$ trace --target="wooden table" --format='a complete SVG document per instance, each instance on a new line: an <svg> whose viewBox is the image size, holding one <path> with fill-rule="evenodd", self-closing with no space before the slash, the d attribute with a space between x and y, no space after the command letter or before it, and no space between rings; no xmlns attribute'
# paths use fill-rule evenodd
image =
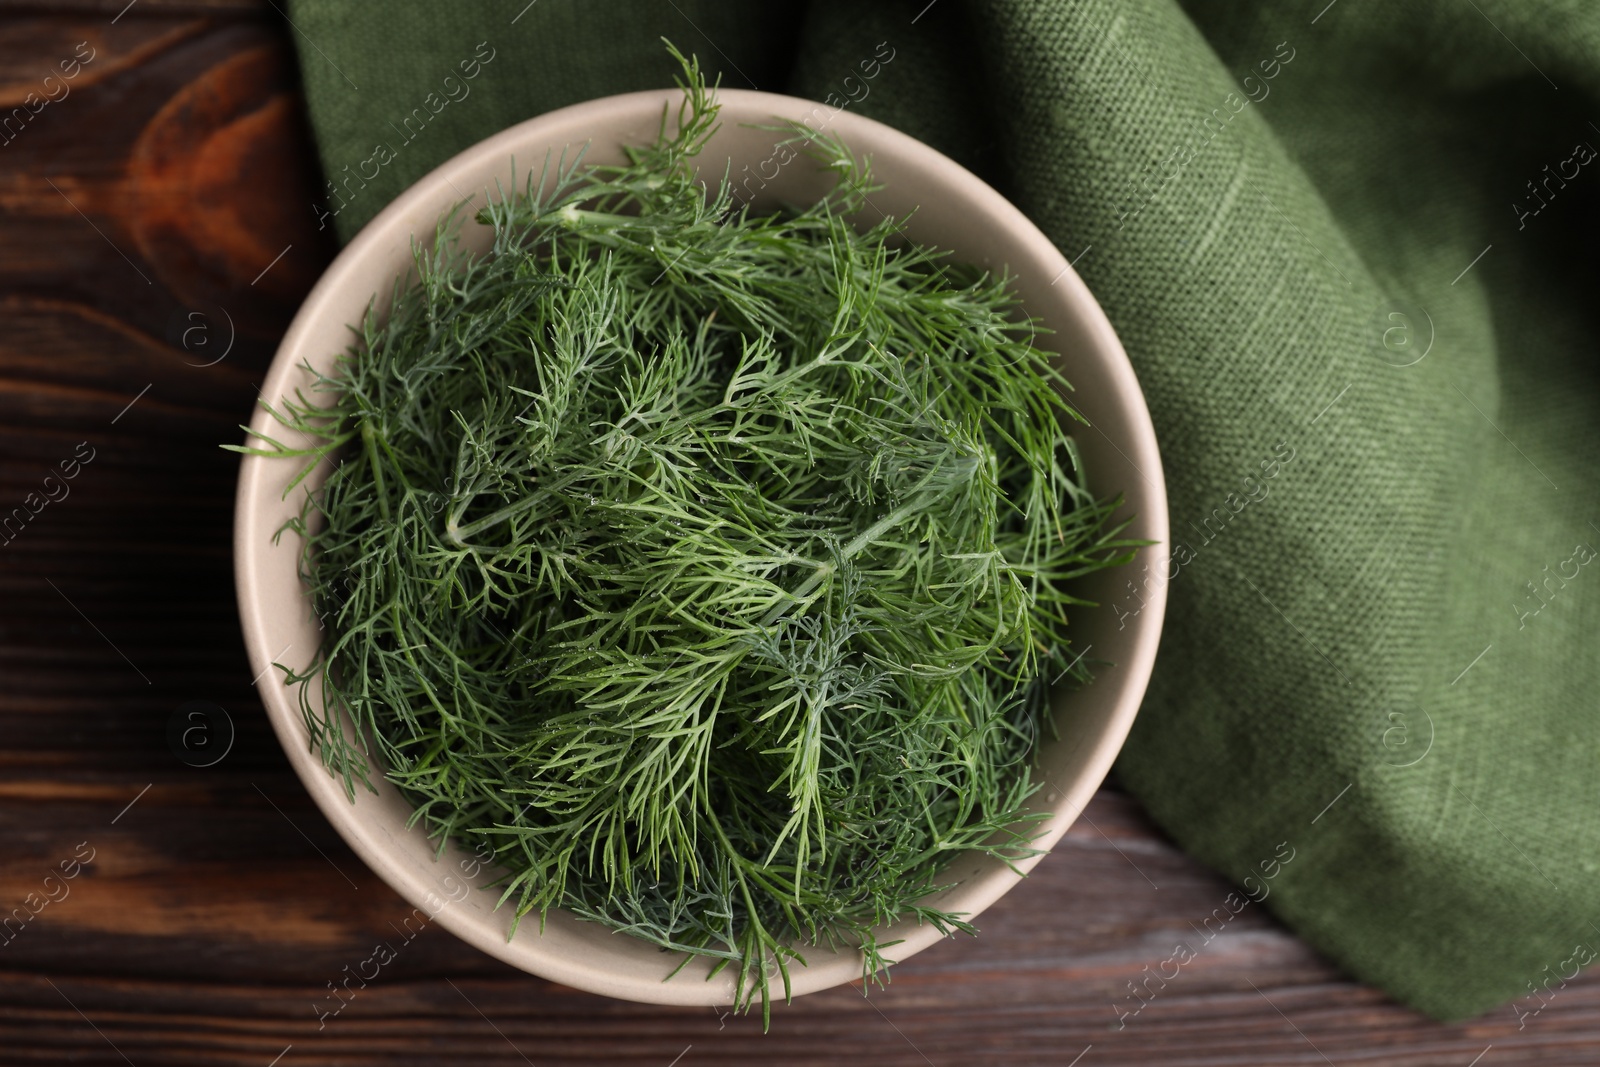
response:
<svg viewBox="0 0 1600 1067"><path fill-rule="evenodd" d="M0 1L0 114L13 115L60 60L90 54L64 96L0 128L0 513L12 521L0 536L0 915L28 916L0 927L0 1063L247 1064L612 1063L651 1065L860 1062L883 1064L1445 1064L1582 1063L1600 1061L1600 977L1574 981L1521 1026L1509 1006L1465 1025L1439 1026L1348 980L1252 904L1147 1004L1128 991L1228 896L1229 885L1173 848L1126 795L1107 787L1036 874L982 917L982 936L939 945L896 969L889 990L836 989L779 1009L769 1036L754 1017L635 1005L581 993L513 970L431 927L331 1017L329 991L409 910L347 850L304 793L265 722L237 630L229 544L236 459L216 446L237 438L280 333L335 248L312 224L317 171L297 89L289 31L273 5L247 0L106 0L29 4ZM168 727L192 700L221 706L237 730L231 749L214 766L192 767L175 756Z"/></svg>

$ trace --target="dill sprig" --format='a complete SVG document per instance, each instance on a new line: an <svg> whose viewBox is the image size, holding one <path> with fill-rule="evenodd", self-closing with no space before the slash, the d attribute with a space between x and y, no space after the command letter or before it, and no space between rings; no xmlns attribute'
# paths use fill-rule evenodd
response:
<svg viewBox="0 0 1600 1067"><path fill-rule="evenodd" d="M288 527L305 540L301 571L328 632L313 664L288 669L313 744L352 797L377 762L432 835L492 850L517 918L557 906L675 951L735 967L741 1007L769 997L807 946L860 946L871 978L889 963L873 928L907 917L970 933L964 918L923 904L952 855L972 848L1010 861L1031 854L1030 755L1048 720L1048 681L1064 671L1086 682L1067 635L1072 579L1129 558L1113 508L1088 494L1068 427L1076 412L1005 282L903 240L893 218L858 231L850 222L873 189L870 168L838 141L795 126L792 141L839 178L831 194L805 208L763 216L737 205L726 175L711 189L696 178L693 159L716 126L717 104L695 61L684 62L683 104L620 166L561 161L478 215L494 242L481 256L459 248L460 210L442 219L431 246L415 248L417 282L395 288L386 314L369 313L350 352L271 414L315 445L295 449L264 435L244 453L302 458L299 482L327 455L340 462Z"/></svg>

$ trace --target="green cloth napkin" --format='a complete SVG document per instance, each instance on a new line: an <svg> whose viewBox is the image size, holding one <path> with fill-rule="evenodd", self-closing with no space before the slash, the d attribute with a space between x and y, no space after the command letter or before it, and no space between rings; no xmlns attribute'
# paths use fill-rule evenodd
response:
<svg viewBox="0 0 1600 1067"><path fill-rule="evenodd" d="M1106 308L1139 372L1161 441L1171 498L1176 574L1129 576L1172 588L1154 684L1118 767L1124 783L1186 850L1236 879L1318 949L1357 975L1436 1017L1466 1017L1508 1000L1523 1019L1600 947L1597 693L1600 689L1597 469L1600 440L1594 255L1600 8L1573 0L1424 0L1276 5L1158 0L957 0L739 5L702 0L458 5L297 0L291 9L314 129L329 178L373 174L323 220L346 238L407 184L456 151L517 121L588 97L671 84L664 34L734 85L860 100L850 106L928 141L996 184L1056 240ZM864 84L861 62L893 54ZM1132 590L1114 609L1140 609Z"/></svg>

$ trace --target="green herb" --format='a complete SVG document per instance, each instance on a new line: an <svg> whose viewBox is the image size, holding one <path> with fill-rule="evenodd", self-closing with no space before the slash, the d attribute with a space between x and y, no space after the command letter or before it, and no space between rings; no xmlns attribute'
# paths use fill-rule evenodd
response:
<svg viewBox="0 0 1600 1067"><path fill-rule="evenodd" d="M769 995L808 945L860 945L869 977L889 963L872 929L907 917L970 933L963 918L923 904L952 855L973 848L1011 861L1031 853L1029 756L1048 719L1048 682L1063 672L1088 680L1067 638L1072 579L1128 558L1111 510L1087 494L1066 422L1076 416L1005 283L899 239L899 220L853 228L873 189L868 168L837 141L795 127L792 142L839 176L833 193L806 209L763 217L736 206L726 175L709 190L691 170L718 112L696 64L685 60L684 103L656 140L613 167L560 166L482 212L494 244L483 256L460 251L454 213L416 258L420 279L363 324L359 345L273 416L318 444L297 450L262 435L262 455L342 460L290 527L304 539L303 575L330 630L313 665L290 670L313 743L353 795L375 755L431 833L492 851L517 917L558 906L673 950L736 967L741 1007ZM342 716L357 724L371 749L346 743Z"/></svg>

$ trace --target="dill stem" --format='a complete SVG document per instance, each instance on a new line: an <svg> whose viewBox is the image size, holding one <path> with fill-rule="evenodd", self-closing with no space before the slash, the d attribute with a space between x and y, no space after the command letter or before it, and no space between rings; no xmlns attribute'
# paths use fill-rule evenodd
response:
<svg viewBox="0 0 1600 1067"><path fill-rule="evenodd" d="M446 525L446 534L458 547L468 547L467 540L481 532L531 509L537 505L547 501L541 494L530 494L515 502L470 523L459 527L454 510Z"/></svg>
<svg viewBox="0 0 1600 1067"><path fill-rule="evenodd" d="M711 825L725 854L731 859L734 872L738 882L740 894L747 910L748 934L758 947L755 953L746 952L742 965L747 968L755 966L760 976L760 991L762 995L764 1026L770 1026L770 998L767 994L768 980L766 973L766 943L771 939L761 921L750 890L744 867L749 861L733 847L722 828L720 821L706 802L707 820ZM780 953L775 947L773 955L784 981L786 992L789 986L789 977ZM748 993L746 1003L755 992L752 988Z"/></svg>
<svg viewBox="0 0 1600 1067"><path fill-rule="evenodd" d="M824 562L795 590L789 594L789 602L775 605L761 621L761 627L771 626L794 609L808 607L811 595L823 581L836 572L838 564L834 562ZM909 516L922 509L921 499L902 506L880 520L839 550L838 557L841 562L848 560Z"/></svg>
<svg viewBox="0 0 1600 1067"><path fill-rule="evenodd" d="M446 534L457 547L471 548L466 539L526 512L538 505L548 502L550 495L568 487L579 479L574 475L569 475L550 483L545 493L529 493L520 499L464 526L458 525L458 517L465 504L452 507L446 525Z"/></svg>
<svg viewBox="0 0 1600 1067"><path fill-rule="evenodd" d="M412 769L422 769L430 765L432 761L444 748L446 744L446 738L442 734L427 751L412 765ZM471 813L463 813L469 815Z"/></svg>
<svg viewBox="0 0 1600 1067"><path fill-rule="evenodd" d="M607 227L611 228L636 227L641 223L639 217L580 208L576 202L570 202L551 211L533 215L530 225L537 226L558 225L569 230ZM480 214L479 222L490 222L486 211Z"/></svg>
<svg viewBox="0 0 1600 1067"><path fill-rule="evenodd" d="M764 627L772 625L792 610L809 606L808 598L818 586L838 569L838 564L849 561L862 550L909 517L927 510L930 499L942 495L942 490L926 485L938 471L936 466L922 481L912 499L882 518L843 546L837 554L837 562L825 562L800 586L789 595L791 602L775 605L761 621L760 625Z"/></svg>
<svg viewBox="0 0 1600 1067"><path fill-rule="evenodd" d="M381 517L387 522L391 519L388 503L388 495L383 470L376 449L376 433L370 420L363 420L360 429L363 446L372 470Z"/></svg>

